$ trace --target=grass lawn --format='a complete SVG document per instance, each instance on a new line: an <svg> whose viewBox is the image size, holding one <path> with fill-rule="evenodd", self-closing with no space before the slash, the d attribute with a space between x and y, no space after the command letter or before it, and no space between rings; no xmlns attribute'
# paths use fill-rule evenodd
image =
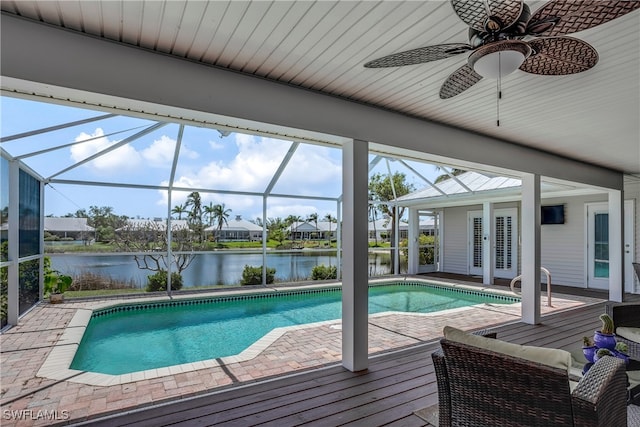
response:
<svg viewBox="0 0 640 427"><path fill-rule="evenodd" d="M76 298L80 298L100 296L106 296L128 294L145 293L145 289L107 289L103 290L94 290L72 291L68 291L64 293L65 298L71 299Z"/></svg>

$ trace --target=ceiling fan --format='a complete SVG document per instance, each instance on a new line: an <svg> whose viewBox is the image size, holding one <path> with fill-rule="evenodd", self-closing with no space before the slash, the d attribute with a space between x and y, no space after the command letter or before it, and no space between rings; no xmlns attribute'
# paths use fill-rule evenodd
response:
<svg viewBox="0 0 640 427"><path fill-rule="evenodd" d="M598 61L598 53L591 45L579 39L564 35L591 28L619 17L640 8L640 0L551 0L532 15L527 5L521 0L451 0L454 11L461 20L469 26L469 43L453 43L433 45L388 55L363 64L367 68L395 67L431 62L470 52L466 63L449 75L441 87L439 95L441 99L451 98L470 88L484 77L498 79L519 69L529 73L543 75L564 75L578 73L592 68Z"/></svg>

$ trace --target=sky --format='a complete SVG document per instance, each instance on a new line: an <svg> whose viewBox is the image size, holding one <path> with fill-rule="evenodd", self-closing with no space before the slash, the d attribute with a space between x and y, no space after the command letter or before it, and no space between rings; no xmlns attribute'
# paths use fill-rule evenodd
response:
<svg viewBox="0 0 640 427"><path fill-rule="evenodd" d="M116 116L3 142L1 147L12 156L20 158L32 169L45 178L91 182L159 186L168 185L179 132L179 125L172 123L153 129L148 129L158 122L134 117ZM175 187L261 193L265 190L292 144L290 141L235 132L225 137L216 129L185 126L180 147L174 182ZM45 215L60 216L93 206L113 208L114 213L134 218L164 218L168 216L167 191L147 189L56 183L45 185ZM341 193L341 149L301 143L271 193L338 198ZM3 96L0 100L0 134L2 138L107 114L99 111ZM328 214L336 217L336 201L269 197L267 204L267 218L297 215L304 218L316 212L320 218ZM231 212L230 218L240 217L251 220L262 216L262 197L201 192L202 205L223 203ZM426 185L423 180L397 162L389 162L389 169L404 172L409 182L419 189ZM425 177L431 180L442 173L434 165L408 162ZM172 192L171 207L185 203L188 192ZM370 173L387 173L387 162L380 162ZM92 159L97 153L121 143L119 147ZM60 148L32 155L56 147Z"/></svg>

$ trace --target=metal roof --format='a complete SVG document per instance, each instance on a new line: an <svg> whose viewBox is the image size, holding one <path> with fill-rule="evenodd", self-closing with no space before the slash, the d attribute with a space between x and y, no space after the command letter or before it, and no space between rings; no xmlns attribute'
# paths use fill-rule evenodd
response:
<svg viewBox="0 0 640 427"><path fill-rule="evenodd" d="M64 218L66 217L59 218L49 217L44 217L44 231L64 232L62 231L71 232L88 232L95 231L95 229L87 224L87 218Z"/></svg>

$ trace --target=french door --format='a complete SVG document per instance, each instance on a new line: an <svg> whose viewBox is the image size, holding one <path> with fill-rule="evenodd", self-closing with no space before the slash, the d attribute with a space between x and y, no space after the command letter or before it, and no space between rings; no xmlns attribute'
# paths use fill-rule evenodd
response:
<svg viewBox="0 0 640 427"><path fill-rule="evenodd" d="M419 227L420 231L420 235L418 245L419 256L418 265L418 273L423 273L437 271L438 269L439 257L439 219L440 217L438 212L419 212L419 223L433 224L433 228L427 228Z"/></svg>
<svg viewBox="0 0 640 427"><path fill-rule="evenodd" d="M517 246L518 238L517 215L518 213L516 208L498 209L494 211L492 245L494 264L494 277L511 278L516 276L518 263ZM469 221L469 273L473 275L482 275L483 271L483 244L484 234L482 220L482 211L472 211L468 213Z"/></svg>
<svg viewBox="0 0 640 427"><path fill-rule="evenodd" d="M587 288L609 289L609 224L608 203L586 203L587 219L586 227L587 245ZM633 247L635 229L634 218L634 202L628 199L624 204L624 253L625 271L624 275L625 291L633 293L633 276L632 263L634 258Z"/></svg>

